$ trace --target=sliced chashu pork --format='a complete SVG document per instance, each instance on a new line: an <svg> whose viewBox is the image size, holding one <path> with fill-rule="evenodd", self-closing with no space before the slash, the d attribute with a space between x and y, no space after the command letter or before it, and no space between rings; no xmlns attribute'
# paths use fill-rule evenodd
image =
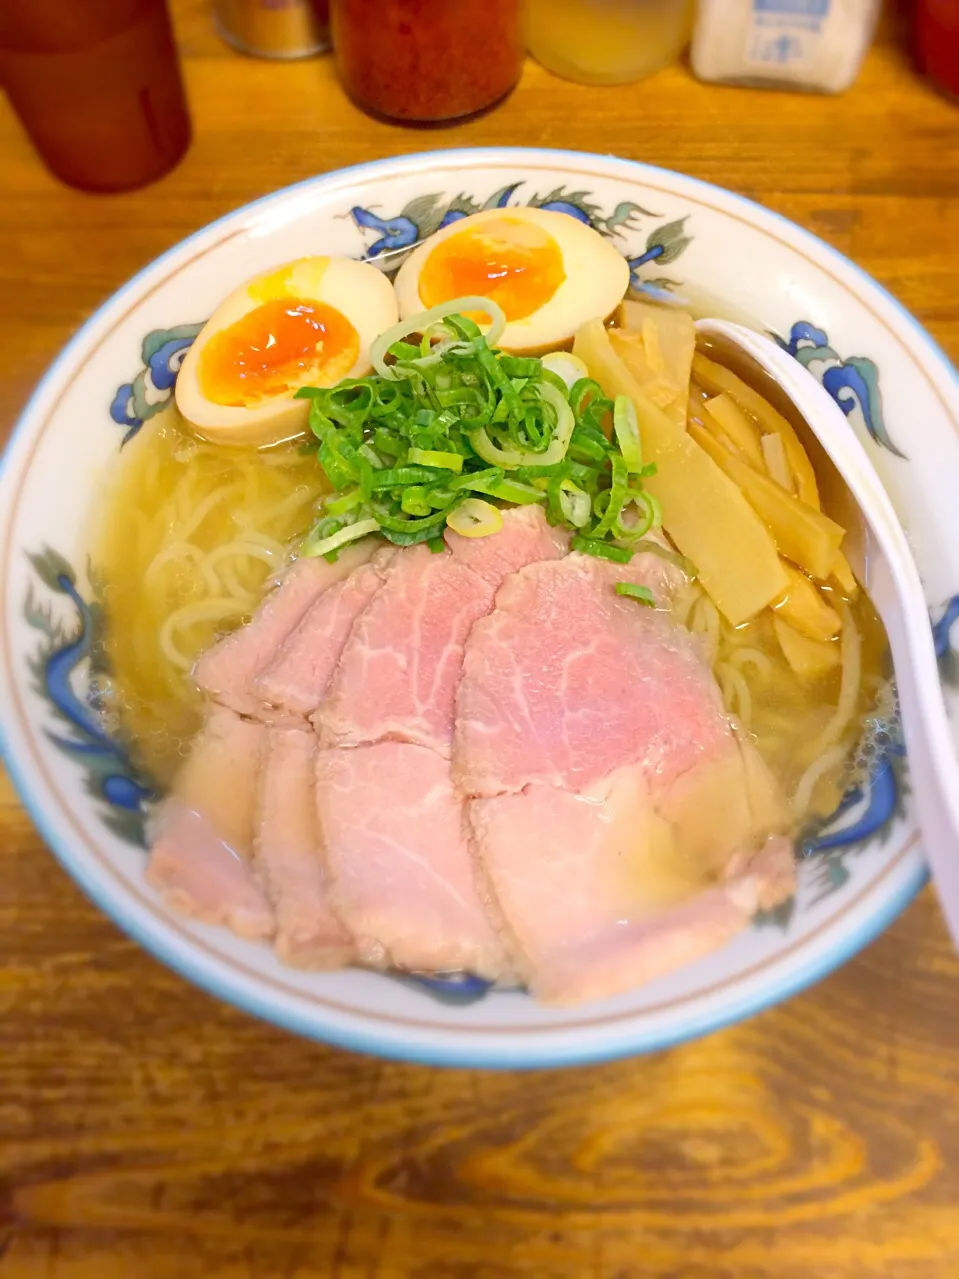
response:
<svg viewBox="0 0 959 1279"><path fill-rule="evenodd" d="M495 924L482 903L463 824L462 802L451 785L449 767L454 705L466 640L473 623L491 609L495 592L505 575L521 565L564 553L565 538L550 528L538 507L505 511L502 531L487 538L471 540L447 533L448 550L438 555L421 546L401 552L388 566L384 584L354 626L324 701L314 719L325 745L317 766L317 799L334 907L345 925L359 938L365 961L415 969L472 969L490 977L505 976L507 967Z"/></svg>
<svg viewBox="0 0 959 1279"><path fill-rule="evenodd" d="M486 796L521 790L532 781L581 788L606 778L637 752L636 725L640 723L644 737L674 753L698 743L705 750L729 735L725 721L715 713L721 706L719 690L686 631L671 627L661 612L615 594L615 582L626 581L648 587L658 604L666 605L683 574L652 554L637 555L628 567L573 553L558 562L533 564L509 578L498 593L494 612L477 624L470 638L456 700L455 781L467 795ZM646 652L642 640L647 633L664 636L664 642Z"/></svg>
<svg viewBox="0 0 959 1279"><path fill-rule="evenodd" d="M272 708L283 721L292 723L313 713L323 700L345 644L356 620L368 606L383 584L385 571L395 553L391 548L378 551L370 562L354 568L349 576L335 583L321 593L250 684L254 698Z"/></svg>
<svg viewBox="0 0 959 1279"><path fill-rule="evenodd" d="M352 624L381 580L368 562L377 545L371 540L342 554L334 566L323 560L298 560L248 624L215 646L197 662L197 680L212 696L205 723L156 823L150 875L177 909L228 925L241 934L265 936L276 930L276 950L283 962L306 967L335 967L353 956L351 940L326 903L315 803L314 772L316 741L303 716L319 702ZM266 729L257 721L269 719L296 727ZM265 666L267 678L262 689L255 682ZM302 629L308 621L308 643ZM275 692L278 705L268 705ZM250 867L255 849L255 875Z"/></svg>
<svg viewBox="0 0 959 1279"><path fill-rule="evenodd" d="M504 976L503 950L477 890L461 799L453 789L448 761L430 749L408 743L389 741L373 745L320 751L317 763L317 786L331 876L330 901L337 914L350 925L361 961L372 966L428 971L465 970L493 979Z"/></svg>
<svg viewBox="0 0 959 1279"><path fill-rule="evenodd" d="M785 830L788 817L779 791L755 750L725 715L718 688L692 637L659 612L615 594L616 580L639 580L650 570L654 594L663 588L662 570L643 557L626 569L574 554L559 562L534 564L509 578L499 592L493 614L477 623L469 639L458 700L453 779L467 795L477 855L512 939L511 959L537 998L566 1003L611 996L698 957L729 939L759 906L770 906L793 891L791 847L786 839L769 839Z"/></svg>
<svg viewBox="0 0 959 1279"><path fill-rule="evenodd" d="M282 961L298 968L327 969L341 967L357 957L353 940L330 908L316 811L315 780L317 745L315 734L301 729L267 729L258 787L254 848L256 869L276 912L276 953Z"/></svg>
<svg viewBox="0 0 959 1279"><path fill-rule="evenodd" d="M534 996L542 1002L568 1004L601 999L629 990L695 960L725 944L744 927L758 909L772 908L794 891L793 845L787 838L749 839L749 852L715 859L709 853L697 860L656 809L639 768L623 770L609 786L589 795L536 784L519 794L474 801L469 806L475 841L499 907L509 926L514 964Z"/></svg>
<svg viewBox="0 0 959 1279"><path fill-rule="evenodd" d="M252 863L258 778L266 729L224 708L213 706L169 795L161 804L152 825L152 838L147 877L173 908L209 923L224 924L243 937L270 937L275 929L274 913L255 876Z"/></svg>
<svg viewBox="0 0 959 1279"><path fill-rule="evenodd" d="M323 557L298 559L265 600L249 623L239 628L204 653L199 659L194 670L194 677L200 689L215 701L241 714L271 722L297 722L298 715L286 716L269 708L253 687L254 682L275 660L283 644L313 605L324 593L370 560L381 544L376 539L368 538L344 549L332 565Z"/></svg>
<svg viewBox="0 0 959 1279"><path fill-rule="evenodd" d="M420 744L448 756L452 737L453 709L466 640L475 622L491 610L495 592L507 574L526 564L563 555L567 544L565 535L549 526L539 506L505 510L502 530L488 537L469 539L447 530L448 550L436 555L424 544L404 550L387 565L384 584L355 623L323 702L313 719L326 744L349 747L389 739Z"/></svg>
<svg viewBox="0 0 959 1279"><path fill-rule="evenodd" d="M303 968L336 968L352 961L357 953L351 937L329 908L316 808L315 791L316 737L309 730L269 728L213 704L169 796L161 805L153 825L148 877L174 909L208 922L224 924L243 937L275 937L276 954L284 963Z"/></svg>
<svg viewBox="0 0 959 1279"><path fill-rule="evenodd" d="M314 625L302 675L303 697L319 699L354 618L370 595L344 589L355 573L365 569L380 544L370 538L344 551L332 565L323 559L298 560L248 623L201 656L194 671L198 684L211 698L205 722L155 824L148 875L177 910L226 925L241 935L269 936L277 929L277 952L283 961L304 966L335 966L353 954L349 937L331 915L324 894L315 813L313 770L316 743L298 706L269 706L253 683L262 672L286 661L286 674L292 679L294 666L282 646L317 602L333 593L336 604L322 611L327 626ZM260 721L294 724L302 741L297 742L279 732L270 738Z"/></svg>

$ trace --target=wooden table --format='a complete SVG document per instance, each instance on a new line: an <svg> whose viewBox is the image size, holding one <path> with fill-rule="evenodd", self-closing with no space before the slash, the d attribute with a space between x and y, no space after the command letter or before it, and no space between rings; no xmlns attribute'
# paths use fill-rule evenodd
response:
<svg viewBox="0 0 959 1279"><path fill-rule="evenodd" d="M309 1279L513 1279L640 1279L944 1279L959 1274L959 968L928 890L876 944L814 990L741 1026L654 1057L588 1069L513 1075L392 1065L316 1046L260 1024L193 989L137 949L86 901L42 846L7 780L0 774L0 1273L3 1279ZM913 75L895 15L853 92L834 100L701 87L680 67L618 92L564 84L530 64L514 97L489 117L439 132L406 131L369 120L344 101L328 59L285 65L240 59L214 38L202 0L174 3L197 135L183 166L152 190L95 199L62 188L41 168L8 109L0 105L0 423L5 432L46 364L78 324L127 276L197 226L271 189L343 164L437 145L524 143L606 150L683 170L750 195L814 230L875 274L959 357L959 114Z"/></svg>

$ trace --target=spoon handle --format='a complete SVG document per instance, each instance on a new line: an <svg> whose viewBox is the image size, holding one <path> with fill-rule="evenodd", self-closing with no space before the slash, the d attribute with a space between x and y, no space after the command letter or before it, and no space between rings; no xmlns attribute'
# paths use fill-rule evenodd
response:
<svg viewBox="0 0 959 1279"><path fill-rule="evenodd" d="M924 851L954 945L959 949L959 762L942 693L926 599L909 543L886 491L865 450L840 409L812 374L769 339L741 326L722 321L700 321L696 328L735 343L777 382L796 407L825 450L858 505L869 534L865 586L885 626L893 659L915 811L922 831Z"/></svg>
<svg viewBox="0 0 959 1279"><path fill-rule="evenodd" d="M951 731L940 690L934 643L918 575L910 559L914 583L903 582L898 563L886 554L873 556L868 577L868 591L883 621L893 657L912 793L923 838L923 851L931 869L939 900L954 944L959 950L959 774Z"/></svg>

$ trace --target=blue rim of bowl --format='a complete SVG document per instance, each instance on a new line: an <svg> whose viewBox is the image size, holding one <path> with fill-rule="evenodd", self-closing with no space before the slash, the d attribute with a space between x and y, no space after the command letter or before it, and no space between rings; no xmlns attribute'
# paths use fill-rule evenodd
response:
<svg viewBox="0 0 959 1279"><path fill-rule="evenodd" d="M682 1029L631 1038L628 1028L616 1044L549 1045L546 1051L516 1051L516 1041L477 1047L409 1044L391 1034L317 1025L312 1015L272 1004L267 996L212 972L199 977L187 954L182 956L167 936L140 925L116 898L75 860L69 841L60 837L10 750L0 721L0 754L31 820L62 866L104 913L153 956L194 984L241 1010L310 1039L385 1058L461 1068L533 1069L590 1064L668 1049L733 1024L776 1005L818 982L868 945L912 902L929 878L925 867L919 864L894 895L829 952L771 988L726 1004L720 1012L692 1017ZM14 451L50 381L64 368L108 307L134 294L147 275L215 228L297 192L338 178L367 176L385 169L395 174L441 156L445 165L470 167L481 158L520 168L534 156L574 167L585 160L621 168L625 175L641 181L643 174L659 175L705 192L712 192L789 229L791 235L815 248L819 256L856 275L898 313L917 339L949 376L959 397L959 374L937 342L891 292L834 247L781 214L724 187L662 167L611 155L562 149L503 147L481 147L422 152L367 162L313 176L249 202L198 229L144 266L100 305L67 342L41 378L19 416L0 458L0 484L4 480L9 455Z"/></svg>

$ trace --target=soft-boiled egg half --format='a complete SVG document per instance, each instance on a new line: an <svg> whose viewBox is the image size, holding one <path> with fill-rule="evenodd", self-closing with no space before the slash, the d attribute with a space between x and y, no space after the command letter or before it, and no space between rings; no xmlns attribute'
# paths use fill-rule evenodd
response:
<svg viewBox="0 0 959 1279"><path fill-rule="evenodd" d="M629 265L611 242L589 226L564 213L523 207L484 211L456 221L426 240L404 263L395 282L401 317L405 319L419 312L466 295L488 297L502 308L508 323L496 344L507 351L532 353L552 349L570 340L585 318L606 318L622 300L629 283Z"/></svg>
<svg viewBox="0 0 959 1279"><path fill-rule="evenodd" d="M372 370L368 349L375 338L398 321L396 296L388 279L375 267L347 258L307 257L258 275L235 290L218 306L186 354L176 382L176 403L184 419L204 438L229 444L266 445L293 437L306 429L310 401L293 397L301 386L332 386L343 378L364 376Z"/></svg>

